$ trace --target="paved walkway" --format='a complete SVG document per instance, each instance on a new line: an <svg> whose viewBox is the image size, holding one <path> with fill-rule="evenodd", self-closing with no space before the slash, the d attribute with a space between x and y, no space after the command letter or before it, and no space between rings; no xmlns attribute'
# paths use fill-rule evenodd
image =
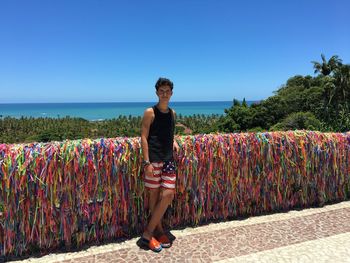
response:
<svg viewBox="0 0 350 263"><path fill-rule="evenodd" d="M107 262L241 262L335 262L350 262L350 201L321 207L262 216L252 217L247 219L213 224L195 228L187 228L183 230L175 230L171 232L176 238L173 245L170 249L163 249L159 254L141 249L136 245L137 238L127 241L123 243L92 247L84 251L73 253L47 255L41 258L31 258L19 262L62 262L66 263L73 262L85 263L92 262L102 263Z"/></svg>

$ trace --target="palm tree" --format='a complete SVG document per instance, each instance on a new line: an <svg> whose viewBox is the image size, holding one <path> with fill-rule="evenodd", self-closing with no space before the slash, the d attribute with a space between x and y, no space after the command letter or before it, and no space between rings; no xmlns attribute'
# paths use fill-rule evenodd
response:
<svg viewBox="0 0 350 263"><path fill-rule="evenodd" d="M342 65L342 60L336 55L333 56L327 61L323 53L322 55L321 53L322 63L316 62L317 61L312 61L312 62L314 65L314 69L315 69L314 73L318 73L318 72L325 76L327 76L331 74L335 69Z"/></svg>

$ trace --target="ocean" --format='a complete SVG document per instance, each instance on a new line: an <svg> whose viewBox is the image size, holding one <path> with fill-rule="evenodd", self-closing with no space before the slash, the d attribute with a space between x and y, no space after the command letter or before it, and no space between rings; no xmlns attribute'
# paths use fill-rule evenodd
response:
<svg viewBox="0 0 350 263"><path fill-rule="evenodd" d="M74 117L80 117L92 121L116 118L120 115L130 116L142 116L145 109L154 105L157 102L115 102L113 103L22 103L0 104L0 117L4 117L8 116L16 118L25 117L30 117L41 118L39 117L62 118L67 116ZM199 114L210 115L215 114L224 115L224 109L227 109L231 107L233 103L232 101L204 101L202 102L171 102L170 107L175 109L177 115L190 116L188 115ZM253 102L246 102L249 104L254 103Z"/></svg>

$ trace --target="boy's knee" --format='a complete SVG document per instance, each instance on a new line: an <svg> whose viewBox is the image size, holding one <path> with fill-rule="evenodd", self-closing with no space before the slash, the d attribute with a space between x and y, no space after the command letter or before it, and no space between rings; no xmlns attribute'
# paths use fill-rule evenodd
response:
<svg viewBox="0 0 350 263"><path fill-rule="evenodd" d="M149 194L152 195L159 195L160 189L161 188L149 188L148 191Z"/></svg>
<svg viewBox="0 0 350 263"><path fill-rule="evenodd" d="M170 203L173 201L174 197L174 191L172 190L163 190L162 195L162 199L164 199Z"/></svg>

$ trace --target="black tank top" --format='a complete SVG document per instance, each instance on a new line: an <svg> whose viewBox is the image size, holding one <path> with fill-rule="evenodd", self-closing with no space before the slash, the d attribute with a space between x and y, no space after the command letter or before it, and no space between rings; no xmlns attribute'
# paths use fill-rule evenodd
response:
<svg viewBox="0 0 350 263"><path fill-rule="evenodd" d="M147 141L148 141L148 145L150 162L156 162L173 161L173 145L175 124L174 119L173 113L171 108L167 108L170 110L166 113L162 113L156 106L152 106L155 115L154 119L150 127L149 133Z"/></svg>

